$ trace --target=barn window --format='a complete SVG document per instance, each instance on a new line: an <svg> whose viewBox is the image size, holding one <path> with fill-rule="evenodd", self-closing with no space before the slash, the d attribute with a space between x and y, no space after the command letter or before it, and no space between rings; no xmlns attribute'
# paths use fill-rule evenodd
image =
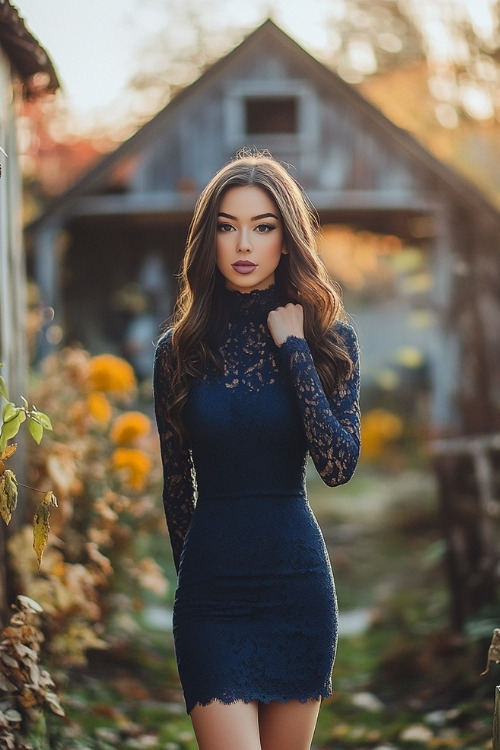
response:
<svg viewBox="0 0 500 750"><path fill-rule="evenodd" d="M274 80L263 78L253 80L232 81L223 100L224 112L224 138L227 148L234 153L243 148L269 149L279 160L292 164L301 171L303 181L313 180L319 167L318 160L318 148L320 137L319 119L320 101L314 89L301 79L288 79L283 76Z"/></svg>
<svg viewBox="0 0 500 750"><path fill-rule="evenodd" d="M261 97L253 96L246 98L244 103L245 131L248 134L296 134L298 130L298 101L296 97Z"/></svg>

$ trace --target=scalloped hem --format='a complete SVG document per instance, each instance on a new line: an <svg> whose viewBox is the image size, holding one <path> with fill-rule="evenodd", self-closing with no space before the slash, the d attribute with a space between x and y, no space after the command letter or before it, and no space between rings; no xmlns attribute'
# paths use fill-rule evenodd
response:
<svg viewBox="0 0 500 750"><path fill-rule="evenodd" d="M250 697L235 696L231 698L212 697L208 699L198 700L186 705L186 711L189 715L193 708L197 706L204 707L216 702L226 705L232 705L239 702L243 702L248 704L254 701L265 704L276 702L283 704L295 701L305 704L311 701L321 701L331 696L333 691L329 690L327 691L321 691L317 694L299 697L293 696L277 696L275 695L261 696L254 695Z"/></svg>

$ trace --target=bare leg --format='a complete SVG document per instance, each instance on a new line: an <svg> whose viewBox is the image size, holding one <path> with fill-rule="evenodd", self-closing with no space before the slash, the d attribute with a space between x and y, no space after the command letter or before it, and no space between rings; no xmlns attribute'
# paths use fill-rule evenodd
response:
<svg viewBox="0 0 500 750"><path fill-rule="evenodd" d="M190 715L198 744L200 750L261 750L259 735L258 710L258 702L245 703L241 701L231 704L225 704L215 701L206 706L196 705L192 710Z"/></svg>
<svg viewBox="0 0 500 750"><path fill-rule="evenodd" d="M298 701L292 701L285 703L274 702L259 705L259 725L262 750L310 750L312 740L320 707L320 701L313 700L303 704Z"/></svg>

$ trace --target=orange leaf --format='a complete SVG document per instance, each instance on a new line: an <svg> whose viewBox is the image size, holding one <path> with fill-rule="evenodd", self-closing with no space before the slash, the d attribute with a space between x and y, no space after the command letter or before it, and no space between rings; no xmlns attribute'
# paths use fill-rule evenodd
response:
<svg viewBox="0 0 500 750"><path fill-rule="evenodd" d="M0 461L6 460L12 456L15 452L17 448L17 444L12 444L8 446L7 446L4 451L0 452Z"/></svg>

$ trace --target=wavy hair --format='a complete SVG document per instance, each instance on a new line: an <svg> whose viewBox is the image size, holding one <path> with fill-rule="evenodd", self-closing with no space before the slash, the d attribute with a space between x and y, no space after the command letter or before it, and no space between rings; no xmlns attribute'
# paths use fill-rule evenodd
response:
<svg viewBox="0 0 500 750"><path fill-rule="evenodd" d="M168 364L173 397L170 404L169 418L180 439L184 437L182 414L193 380L202 377L209 367L223 369L217 345L227 320L220 293L225 281L216 264L217 218L222 197L229 188L254 185L264 190L274 201L281 215L286 253L282 255L275 273L275 283L281 299L304 306L304 332L326 394L330 395L352 371L352 362L342 338L333 328L334 321L345 318L339 286L331 280L317 253L317 239L319 228L317 213L300 186L284 167L267 153L240 152L234 159L218 171L202 192L196 204L188 235L180 276L180 289L174 313L171 335L172 355Z"/></svg>

